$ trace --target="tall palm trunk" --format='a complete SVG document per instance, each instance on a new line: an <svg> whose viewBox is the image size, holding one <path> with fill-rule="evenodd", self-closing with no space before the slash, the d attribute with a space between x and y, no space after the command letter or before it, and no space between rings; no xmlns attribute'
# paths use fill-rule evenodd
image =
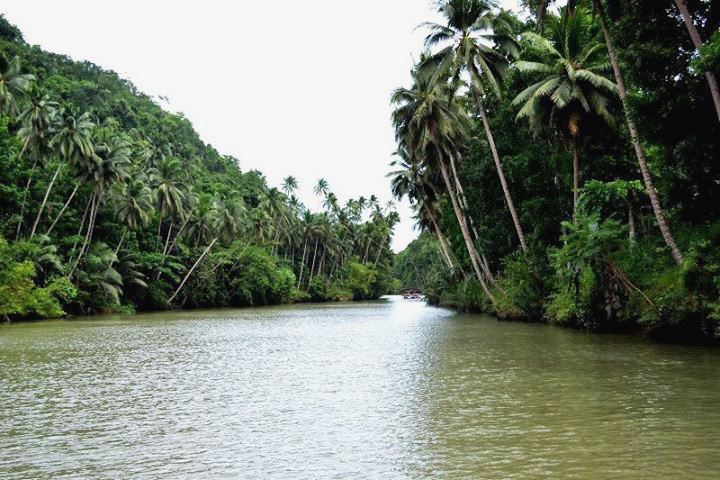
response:
<svg viewBox="0 0 720 480"><path fill-rule="evenodd" d="M475 246L480 237L477 230L472 216L470 213L469 207L460 178L457 171L454 159L451 155L450 158L450 163L452 176L454 176L456 192L461 211L469 223L470 230L472 234L471 239ZM494 277L489 267L489 265L483 254L480 254L475 248L474 253L481 268L489 281L494 283Z"/></svg>
<svg viewBox="0 0 720 480"><path fill-rule="evenodd" d="M80 225L77 232L75 236L76 238L70 251L68 264L72 262L79 238L85 226L85 222L86 222L89 211L90 206L90 202L88 202L85 209Z"/></svg>
<svg viewBox="0 0 720 480"><path fill-rule="evenodd" d="M666 218L654 186L644 150L640 142L640 138L636 125L629 112L626 97L627 93L617 54L614 47L607 23L606 13L600 0L593 0L605 38L619 94L623 107L630 136L640 168L646 191L650 198L651 204L663 238L666 244L670 249L674 260L679 266L683 261L683 255L677 246L669 228Z"/></svg>
<svg viewBox="0 0 720 480"><path fill-rule="evenodd" d="M576 224L577 222L577 212L579 197L579 185L580 181L579 174L579 149L577 139L575 136L572 140L573 164L573 223Z"/></svg>
<svg viewBox="0 0 720 480"><path fill-rule="evenodd" d="M454 270L454 265L451 257L449 251L449 247L446 242L446 240L440 228L434 211L430 207L426 207L426 211L427 210L432 222L442 255L448 267L452 270Z"/></svg>
<svg viewBox="0 0 720 480"><path fill-rule="evenodd" d="M315 243L313 257L311 268L309 273L308 282L308 286L312 282L315 264L316 260L318 245L319 238L317 237L316 236Z"/></svg>
<svg viewBox="0 0 720 480"><path fill-rule="evenodd" d="M76 194L81 184L77 182L74 188L67 200L49 228L45 234L49 236L60 219L66 210Z"/></svg>
<svg viewBox="0 0 720 480"><path fill-rule="evenodd" d="M482 121L498 174L504 194L507 205L511 215L522 250L527 253L528 249L522 227L520 223L518 215L512 199L501 162L487 116L482 102L475 91L475 97Z"/></svg>
<svg viewBox="0 0 720 480"><path fill-rule="evenodd" d="M305 267L305 262L307 250L308 240L307 235L305 238L303 252L301 262L299 275L298 284L297 288L299 289L302 283L304 267Z"/></svg>
<svg viewBox="0 0 720 480"><path fill-rule="evenodd" d="M22 198L20 212L16 232L15 241L18 241L20 234L21 228L24 218L25 212L25 208L30 186L31 186L37 164L37 160L35 160L30 171L30 174L25 186Z"/></svg>
<svg viewBox="0 0 720 480"><path fill-rule="evenodd" d="M192 267L185 276L180 284L172 296L168 299L167 303L171 304L172 302L183 288L189 278L200 263L207 254L218 240L218 237L215 237L212 241L206 248L200 256L193 265Z"/></svg>
<svg viewBox="0 0 720 480"><path fill-rule="evenodd" d="M63 165L59 165L54 174L50 183L47 188L42 202L35 220L31 231L30 238L32 239L36 231L42 215L42 213L47 203L50 193L61 170Z"/></svg>
<svg viewBox="0 0 720 480"><path fill-rule="evenodd" d="M447 167L441 153L439 146L436 145L437 160L440 166L442 176L450 197L454 212L459 224L476 276L488 298L494 303L495 299L488 287L482 274L480 266L477 259L478 255L475 246L472 241L466 220L460 209L453 186L448 173Z"/></svg>
<svg viewBox="0 0 720 480"><path fill-rule="evenodd" d="M90 207L88 221L88 225L84 239L77 257L68 275L68 278L72 277L73 273L77 268L90 242L93 230L94 220L97 210L97 193L93 193L89 202Z"/></svg>
<svg viewBox="0 0 720 480"><path fill-rule="evenodd" d="M193 212L194 211L190 211L187 215L180 228L176 234L167 250L166 255L170 254L181 235L188 224L192 216Z"/></svg>
<svg viewBox="0 0 720 480"><path fill-rule="evenodd" d="M384 237L381 241L377 254L374 261L373 266L376 267L379 261L379 259L384 248L388 240L388 237Z"/></svg>
<svg viewBox="0 0 720 480"><path fill-rule="evenodd" d="M168 249L170 242L171 235L174 225L174 216L171 220L170 226L169 226L164 245L163 252L163 258L167 255Z"/></svg>
<svg viewBox="0 0 720 480"><path fill-rule="evenodd" d="M703 43L687 5L686 0L674 0L679 10L694 45L698 52L699 53ZM710 71L706 71L705 74L711 93L716 113L720 122L720 89L718 85L717 79L714 73Z"/></svg>

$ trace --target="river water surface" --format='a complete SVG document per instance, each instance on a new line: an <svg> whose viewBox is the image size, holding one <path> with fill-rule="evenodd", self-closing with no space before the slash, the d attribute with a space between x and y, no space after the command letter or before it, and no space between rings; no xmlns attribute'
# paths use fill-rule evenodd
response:
<svg viewBox="0 0 720 480"><path fill-rule="evenodd" d="M545 326L498 322L487 317L462 315L394 298L378 302L219 311L201 311L28 323L0 327L0 479L57 478L141 478L145 479L256 478L514 478L643 479L720 478L720 350L653 344L641 338L584 334Z"/></svg>

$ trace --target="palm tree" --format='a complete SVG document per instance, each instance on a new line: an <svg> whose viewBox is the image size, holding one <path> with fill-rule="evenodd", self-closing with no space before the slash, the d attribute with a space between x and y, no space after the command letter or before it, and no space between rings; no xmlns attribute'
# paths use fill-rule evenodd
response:
<svg viewBox="0 0 720 480"><path fill-rule="evenodd" d="M104 204L106 194L115 182L122 182L129 177L128 168L130 164L130 143L124 139L115 135L112 129L104 127L98 131L94 144L94 154L88 158L84 168L85 176L92 187L92 193L89 201L90 211L86 235L71 273L75 269L90 246L96 226L98 213Z"/></svg>
<svg viewBox="0 0 720 480"><path fill-rule="evenodd" d="M212 225L214 237L198 258L186 275L172 296L166 302L170 305L177 296L191 275L203 259L209 252L218 240L231 240L238 232L245 212L245 208L241 200L224 201L216 200L213 205L213 208L210 214L213 223Z"/></svg>
<svg viewBox="0 0 720 480"><path fill-rule="evenodd" d="M401 146L411 151L425 162L428 167L439 168L449 196L467 248L476 276L488 298L494 301L494 297L487 286L479 260L480 256L472 240L465 216L461 209L448 170L447 159L456 152L460 142L467 134L468 120L464 112L455 101L451 100L451 88L443 82L438 82L425 72L416 69L413 73L414 85L411 89L399 88L393 93L392 102L396 107L393 116L397 139Z"/></svg>
<svg viewBox="0 0 720 480"><path fill-rule="evenodd" d="M329 191L329 186L328 182L324 178L320 178L314 188L314 193L318 196L319 196L323 197L327 195Z"/></svg>
<svg viewBox="0 0 720 480"><path fill-rule="evenodd" d="M540 61L519 61L514 65L520 72L543 75L541 80L528 87L516 96L512 105L523 105L516 119L527 118L534 129L538 129L551 122L571 146L573 155L573 219L576 215L579 193L579 155L580 145L591 119L599 118L613 127L615 120L609 105L617 93L617 86L603 75L609 71L602 45L597 39L597 33L590 17L580 11L570 17L565 9L562 19L551 15L547 26L548 38L529 32L524 34L524 38L541 56Z"/></svg>
<svg viewBox="0 0 720 480"><path fill-rule="evenodd" d="M185 174L183 170L183 165L179 159L172 157L163 157L159 162L157 168L150 169L150 177L154 185L156 201L156 210L159 215L157 237L159 245L163 245L161 235L162 224L165 219L169 218L170 222L163 250L166 253L168 247L169 239L173 229L175 218L184 218L185 212L186 193Z"/></svg>
<svg viewBox="0 0 720 480"><path fill-rule="evenodd" d="M50 100L46 93L34 84L27 92L27 99L25 107L18 116L18 121L21 126L18 132L18 136L22 142L23 146L18 158L22 159L25 152L30 152L33 159L33 163L23 193L15 240L18 240L22 224L24 219L25 207L28 194L34 175L35 169L38 162L43 162L47 154L50 130L58 104Z"/></svg>
<svg viewBox="0 0 720 480"><path fill-rule="evenodd" d="M399 148L394 154L399 157L390 164L398 169L391 172L386 176L391 177L391 190L395 198L399 200L407 196L413 206L419 210L421 219L428 219L438 243L442 256L448 267L453 271L454 265L450 253L449 245L439 226L437 208L433 202L436 196L436 190L428 178L427 171L422 169L418 162L403 148Z"/></svg>
<svg viewBox="0 0 720 480"><path fill-rule="evenodd" d="M517 55L517 46L511 32L509 24L491 10L497 6L493 0L447 0L440 3L440 10L448 24L442 25L427 22L423 25L431 31L425 41L427 47L446 45L440 51L425 61L436 70L439 76L449 78L455 92L459 88L462 72L468 73L470 90L478 108L506 201L523 251L528 251L524 233L512 198L482 99L488 87L500 98L500 89L499 84L507 64L507 57ZM454 169L454 160L451 156L452 165Z"/></svg>
<svg viewBox="0 0 720 480"><path fill-rule="evenodd" d="M283 180L282 191L289 197L297 190L298 184L297 180L294 176L290 175Z"/></svg>
<svg viewBox="0 0 720 480"><path fill-rule="evenodd" d="M703 43L701 36L695 25L692 15L690 14L686 0L674 0L674 1L680 12L692 41L699 54L701 54ZM720 89L718 85L717 79L714 73L710 71L706 71L705 74L711 93L718 119L720 122Z"/></svg>
<svg viewBox="0 0 720 480"><path fill-rule="evenodd" d="M151 215L154 211L153 194L152 190L147 184L147 182L143 175L138 175L133 179L125 183L121 182L116 183L114 194L115 194L112 202L116 218L130 229L134 230L141 226L145 226L149 223Z"/></svg>
<svg viewBox="0 0 720 480"><path fill-rule="evenodd" d="M69 106L61 108L56 118L58 123L54 126L54 134L50 142L50 148L56 151L65 162L76 166L89 159L94 155L94 149L92 143L92 132L95 126L88 111L78 116L75 109ZM34 236L51 191L58 176L64 165L60 162L48 186L31 231L30 238Z"/></svg>
<svg viewBox="0 0 720 480"><path fill-rule="evenodd" d="M653 182L652 175L649 168L645 151L634 119L628 106L627 97L627 90L616 49L609 29L607 16L602 0L591 0L603 33L617 87L617 91L622 104L626 123L641 172L646 192L650 199L651 205L664 241L670 250L673 258L678 265L682 264L684 260L683 254L677 246L673 236ZM535 0L537 10L542 14L550 3L555 0ZM567 8L569 12L573 11L576 0L568 0Z"/></svg>
<svg viewBox="0 0 720 480"><path fill-rule="evenodd" d="M618 93L621 99L630 136L640 168L646 191L649 197L662 236L666 244L670 248L673 258L678 265L682 264L684 260L683 255L677 246L668 224L666 217L653 183L652 176L649 169L645 152L641 142L638 130L627 104L627 92L623 76L607 22L607 16L600 0L593 0L594 9L601 24L617 86Z"/></svg>
<svg viewBox="0 0 720 480"><path fill-rule="evenodd" d="M17 111L17 96L25 92L35 80L34 75L21 73L20 60L16 57L9 61L0 53L0 114L6 114L12 118Z"/></svg>

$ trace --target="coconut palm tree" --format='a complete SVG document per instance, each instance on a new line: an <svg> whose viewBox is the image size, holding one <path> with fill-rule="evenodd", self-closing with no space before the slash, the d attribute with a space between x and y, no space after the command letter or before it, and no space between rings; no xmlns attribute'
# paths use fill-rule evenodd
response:
<svg viewBox="0 0 720 480"><path fill-rule="evenodd" d="M443 48L425 61L426 66L433 68L440 77L449 79L455 92L461 86L461 74L466 73L469 78L470 91L475 101L485 132L510 214L517 233L519 242L524 252L528 250L523 230L512 198L482 99L488 89L500 97L500 82L509 57L517 56L517 47L508 23L491 10L497 6L493 0L447 0L441 2L439 9L447 21L445 25L430 23L423 24L430 32L425 41L427 47L443 46Z"/></svg>
<svg viewBox="0 0 720 480"><path fill-rule="evenodd" d="M0 54L0 114L6 114L11 118L18 112L18 106L17 97L25 92L31 85L35 81L35 77L31 74L21 73L20 58L16 57L11 60L6 59L4 55Z"/></svg>
<svg viewBox="0 0 720 480"><path fill-rule="evenodd" d="M454 269L454 264L451 257L449 245L440 228L438 220L439 214L433 200L437 197L436 190L429 179L426 170L422 169L418 162L411 158L408 152L403 148L399 148L394 154L399 158L391 163L395 170L386 175L391 178L391 189L393 196L399 200L407 196L411 204L419 210L419 219L427 219L438 242L442 257L450 269Z"/></svg>
<svg viewBox="0 0 720 480"><path fill-rule="evenodd" d="M159 214L157 236L159 246L165 245L162 250L167 251L169 239L173 229L175 220L184 218L185 213L186 189L184 166L180 160L174 157L163 157L159 162L157 168L152 168L149 175L154 187L156 202L156 210ZM161 232L163 221L169 218L170 223L164 245L162 244Z"/></svg>
<svg viewBox="0 0 720 480"><path fill-rule="evenodd" d="M18 158L22 159L25 153L29 152L33 162L23 193L15 240L18 240L24 218L26 202L37 164L45 160L49 150L48 146L51 128L58 105L49 99L48 95L34 83L26 95L26 102L17 119L21 126L18 132L18 136L23 144L23 146Z"/></svg>
<svg viewBox="0 0 720 480"><path fill-rule="evenodd" d="M657 193L648 164L646 154L635 121L628 106L627 97L627 90L623 74L608 23L608 18L602 0L592 0L593 10L597 17L601 27L617 87L617 91L622 104L625 120L641 173L646 192L650 199L651 205L663 239L670 251L673 258L678 265L683 264L684 258L674 239L663 208ZM533 2L542 20L542 14L554 0L534 0ZM577 0L568 0L567 5L568 11L572 13Z"/></svg>
<svg viewBox="0 0 720 480"><path fill-rule="evenodd" d="M51 191L58 176L65 164L79 166L85 161L91 161L94 154L94 150L92 142L92 133L95 125L89 112L80 114L71 106L63 106L56 117L56 123L53 127L54 133L50 141L50 148L57 153L64 162L59 164L48 186L31 231L30 238L34 236Z"/></svg>
<svg viewBox="0 0 720 480"><path fill-rule="evenodd" d="M618 92L623 106L626 122L630 135L631 142L634 148L647 194L648 194L661 234L675 261L679 265L683 263L685 257L677 246L672 234L652 179L652 175L649 168L644 148L641 142L638 130L627 104L627 91L619 61L610 32L604 7L600 0L593 0L594 10L600 22L614 74Z"/></svg>
<svg viewBox="0 0 720 480"><path fill-rule="evenodd" d="M579 193L579 156L581 142L587 133L589 123L594 119L599 119L614 127L615 121L610 104L617 94L617 86L604 75L610 71L604 52L604 46L597 38L598 33L590 17L582 11L570 16L565 9L562 19L551 15L547 20L547 38L531 32L523 34L534 53L539 51L540 61L517 61L514 67L521 72L541 76L541 80L532 84L516 96L511 104L522 105L516 119L528 118L532 128L538 129L550 123L556 128L571 146L573 154L573 219L576 215Z"/></svg>
<svg viewBox="0 0 720 480"><path fill-rule="evenodd" d="M289 197L297 190L298 184L297 180L294 176L290 175L283 180L282 191Z"/></svg>
<svg viewBox="0 0 720 480"><path fill-rule="evenodd" d="M112 202L116 218L130 229L134 230L141 226L145 226L149 223L150 218L154 211L154 201L152 189L148 186L146 177L143 175L139 175L127 182L120 182L116 183Z"/></svg>
<svg viewBox="0 0 720 480"><path fill-rule="evenodd" d="M92 193L89 202L89 209L88 225L85 237L74 266L71 270L71 275L91 245L96 225L98 214L105 202L106 194L111 188L115 182L123 182L129 178L130 154L130 143L124 139L115 135L112 129L104 127L99 129L94 141L94 152L92 156L87 157L87 161L83 167L84 176L92 187Z"/></svg>
<svg viewBox="0 0 720 480"><path fill-rule="evenodd" d="M691 14L690 13L686 0L674 0L674 1L680 12L684 23L685 24L692 41L699 54L701 54L703 43L702 39ZM705 74L710 90L718 120L720 121L720 90L717 79L714 73L710 71L706 71Z"/></svg>
<svg viewBox="0 0 720 480"><path fill-rule="evenodd" d="M393 122L395 126L397 139L401 147L406 148L423 161L428 168L439 169L464 239L476 276L488 298L494 301L494 296L487 286L479 260L480 256L472 240L466 217L460 207L454 185L451 180L448 165L449 157L456 154L462 140L466 137L469 123L464 111L459 107L456 101L451 100L452 94L451 88L444 82L437 82L433 76L416 68L413 73L414 85L410 88L397 88L392 96L392 102L396 107L393 113Z"/></svg>
<svg viewBox="0 0 720 480"><path fill-rule="evenodd" d="M314 188L314 193L318 196L323 197L327 195L329 191L329 185L326 179L322 178L320 178L316 184Z"/></svg>
<svg viewBox="0 0 720 480"><path fill-rule="evenodd" d="M239 230L245 213L245 207L241 200L216 200L210 213L214 237L187 273L178 287L171 297L167 301L168 305L172 303L184 286L189 278L203 259L210 251L215 244L220 240L224 240L228 241L232 240Z"/></svg>

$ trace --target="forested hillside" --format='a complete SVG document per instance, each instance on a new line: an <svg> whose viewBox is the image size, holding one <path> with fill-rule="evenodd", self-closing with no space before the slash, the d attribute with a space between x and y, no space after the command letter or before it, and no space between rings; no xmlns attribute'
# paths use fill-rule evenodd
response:
<svg viewBox="0 0 720 480"><path fill-rule="evenodd" d="M720 96L715 75L720 69L720 3L707 1L602 0L559 2L527 0L527 22L485 0L449 0L438 3L445 22L423 25L427 35L422 57L412 72L412 82L393 93L394 117L399 147L391 176L396 196L411 198L419 223L426 233L399 256L396 271L404 282L424 284L432 301L469 310L493 312L504 318L522 318L594 330L639 330L673 338L718 339L720 323Z"/></svg>
<svg viewBox="0 0 720 480"><path fill-rule="evenodd" d="M311 213L295 196L297 181L290 174L280 188L270 188L259 171L241 171L237 159L222 155L201 140L186 117L164 111L156 102L113 73L89 62L77 62L26 43L17 28L0 16L0 317L8 320L82 313L178 308L259 305L294 301L373 298L390 290L392 255L389 246L398 217L391 205L380 205L373 194L341 204L322 178L314 188L325 210Z"/></svg>

